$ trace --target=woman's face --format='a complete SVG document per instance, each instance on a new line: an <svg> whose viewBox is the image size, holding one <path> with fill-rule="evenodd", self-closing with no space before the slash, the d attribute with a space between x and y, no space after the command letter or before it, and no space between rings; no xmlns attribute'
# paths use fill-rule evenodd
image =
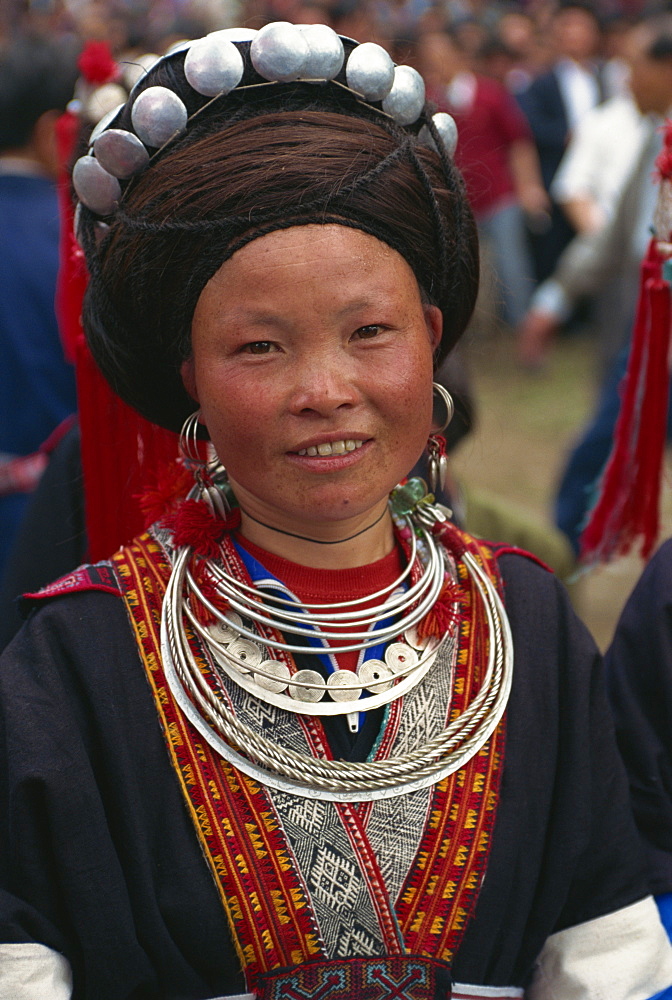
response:
<svg viewBox="0 0 672 1000"><path fill-rule="evenodd" d="M197 303L192 325L192 357L183 367L184 384L200 405L202 417L242 508L267 525L305 535L315 533L321 523L360 518L375 508L414 464L426 444L432 416L432 356L441 336L441 313L436 307L423 305L415 276L402 256L369 234L337 225L309 225L271 233L253 241L226 261L205 287Z"/></svg>

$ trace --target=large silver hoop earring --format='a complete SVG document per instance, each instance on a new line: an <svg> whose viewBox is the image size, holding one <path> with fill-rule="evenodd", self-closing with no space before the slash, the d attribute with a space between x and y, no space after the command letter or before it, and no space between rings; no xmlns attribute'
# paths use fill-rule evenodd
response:
<svg viewBox="0 0 672 1000"><path fill-rule="evenodd" d="M186 466L196 474L198 470L204 470L209 463L203 459L199 449L198 434L198 426L200 414L200 409L199 409L186 418L182 426L179 438L179 450Z"/></svg>
<svg viewBox="0 0 672 1000"><path fill-rule="evenodd" d="M201 411L197 410L184 421L179 438L179 449L185 466L191 471L195 481L194 489L190 492L190 497L204 501L217 516L225 517L231 508L222 486L226 480L226 472L214 451L209 458L202 458L202 445L198 437L198 425Z"/></svg>
<svg viewBox="0 0 672 1000"><path fill-rule="evenodd" d="M433 393L436 398L438 396L445 409L445 418L442 424L434 433L441 434L447 428L454 416L455 408L452 397L445 387L441 383L433 382Z"/></svg>
<svg viewBox="0 0 672 1000"><path fill-rule="evenodd" d="M441 383L433 382L433 395L438 396L445 409L445 417L440 427L430 435L427 445L427 459L428 483L430 492L436 496L439 490L444 491L448 469L448 461L446 453L446 443L441 434L449 424L454 414L454 404L451 395Z"/></svg>

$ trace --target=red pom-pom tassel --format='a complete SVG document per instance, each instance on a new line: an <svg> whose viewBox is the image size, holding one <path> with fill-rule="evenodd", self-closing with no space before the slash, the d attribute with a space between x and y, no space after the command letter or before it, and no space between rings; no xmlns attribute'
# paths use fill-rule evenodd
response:
<svg viewBox="0 0 672 1000"><path fill-rule="evenodd" d="M189 546L198 554L211 560L218 556L222 537L225 532L234 530L240 525L240 512L236 507L225 520L215 516L204 502L192 499L188 499L183 502L172 520L173 540L175 547Z"/></svg>
<svg viewBox="0 0 672 1000"><path fill-rule="evenodd" d="M78 67L87 82L93 84L102 84L115 79L118 74L118 66L113 57L109 44L105 41L88 41L78 58Z"/></svg>
<svg viewBox="0 0 672 1000"><path fill-rule="evenodd" d="M193 475L179 462L168 462L154 471L142 492L134 496L145 518L146 527L176 511L193 485Z"/></svg>

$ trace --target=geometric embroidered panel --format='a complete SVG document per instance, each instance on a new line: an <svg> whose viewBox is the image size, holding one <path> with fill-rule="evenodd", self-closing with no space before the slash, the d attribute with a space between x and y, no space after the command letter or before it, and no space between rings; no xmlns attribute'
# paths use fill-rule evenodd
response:
<svg viewBox="0 0 672 1000"><path fill-rule="evenodd" d="M310 962L289 970L274 971L261 977L257 989L257 1000L449 1000L451 993L450 971L447 964L415 956L385 956L377 959L357 958Z"/></svg>

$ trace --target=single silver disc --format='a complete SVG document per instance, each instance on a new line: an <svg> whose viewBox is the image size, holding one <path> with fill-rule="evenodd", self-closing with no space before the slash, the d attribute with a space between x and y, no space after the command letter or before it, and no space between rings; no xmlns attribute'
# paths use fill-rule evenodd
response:
<svg viewBox="0 0 672 1000"><path fill-rule="evenodd" d="M413 626L405 630L404 634L404 638L409 645L410 646L417 651L421 651L425 649L430 640L429 636L421 638L418 633L418 626Z"/></svg>
<svg viewBox="0 0 672 1000"><path fill-rule="evenodd" d="M381 100L389 94L392 88L394 80L394 63L384 48L374 42L366 42L359 45L351 52L346 65L346 77L348 86L368 100L376 101Z"/></svg>
<svg viewBox="0 0 672 1000"><path fill-rule="evenodd" d="M88 146L91 147L100 134L109 126L116 117L119 112L124 106L125 101L113 108L102 117L94 127L90 135L88 142Z"/></svg>
<svg viewBox="0 0 672 1000"><path fill-rule="evenodd" d="M436 128L447 154L452 157L456 150L458 139L458 131L456 123L452 116L444 112L440 112L432 115L432 120ZM436 149L434 140L428 127L424 125L418 135L419 140L432 148Z"/></svg>
<svg viewBox="0 0 672 1000"><path fill-rule="evenodd" d="M98 162L95 157L86 155L77 160L73 168L72 179L74 188L81 202L92 211L101 216L108 216L116 210L121 193L121 188L118 180L104 169Z"/></svg>
<svg viewBox="0 0 672 1000"><path fill-rule="evenodd" d="M301 73L302 79L327 80L334 79L342 68L345 56L343 44L339 36L329 26L322 24L297 25L308 46L309 50L308 60L304 63Z"/></svg>
<svg viewBox="0 0 672 1000"><path fill-rule="evenodd" d="M419 657L415 650L404 643L392 643L386 648L384 656L385 662L395 674L411 669L417 664Z"/></svg>
<svg viewBox="0 0 672 1000"><path fill-rule="evenodd" d="M244 69L243 59L239 50L229 39L221 37L222 32L215 32L193 43L187 53L184 63L185 77L192 88L198 93L204 96L214 96L228 93L237 86L242 78Z"/></svg>
<svg viewBox="0 0 672 1000"><path fill-rule="evenodd" d="M338 670L327 677L327 690L334 702L345 702L357 700L361 694L361 686L353 687L358 682L358 675L348 670Z"/></svg>
<svg viewBox="0 0 672 1000"><path fill-rule="evenodd" d="M145 147L138 137L132 133L124 130L110 128L103 132L96 140L92 146L97 160L109 173L120 179L127 179L145 168L149 161L149 155Z"/></svg>
<svg viewBox="0 0 672 1000"><path fill-rule="evenodd" d="M252 41L250 47L250 57L255 70L267 81L288 82L298 79L302 74L303 68L309 57L309 47L300 30L289 22L273 22L262 27Z"/></svg>
<svg viewBox="0 0 672 1000"><path fill-rule="evenodd" d="M262 654L261 650L256 644L249 640L242 638L237 638L228 645L227 650L227 654L241 663L244 668L248 669L258 666L262 660Z"/></svg>
<svg viewBox="0 0 672 1000"><path fill-rule="evenodd" d="M391 668L384 662L376 658L364 661L358 669L358 675L364 687L369 691L373 693L379 693L389 690L392 685L393 674Z"/></svg>
<svg viewBox="0 0 672 1000"><path fill-rule="evenodd" d="M158 148L162 146L177 134L186 128L187 120L187 109L177 94L165 87L153 86L139 94L133 105L131 115L133 126L139 138L147 145Z"/></svg>
<svg viewBox="0 0 672 1000"><path fill-rule="evenodd" d="M230 625L225 621L219 621L210 625L207 630L210 635L217 641L224 644L229 643L239 637L239 633L236 629L242 625L242 619L240 615L233 611L229 611L226 616Z"/></svg>
<svg viewBox="0 0 672 1000"><path fill-rule="evenodd" d="M302 669L292 676L292 681L297 682L303 682L313 684L319 684L321 688L314 688L302 687L295 683L290 683L289 688L289 693L291 697L298 701L305 702L317 702L322 699L325 689L325 685L323 677L316 671L308 669Z"/></svg>
<svg viewBox="0 0 672 1000"><path fill-rule="evenodd" d="M290 671L287 665L283 662L277 660L267 659L260 662L259 667L267 674L271 674L272 677L265 676L259 673L254 672L253 677L258 686L265 690L279 694L285 691L288 685L290 678Z"/></svg>
<svg viewBox="0 0 672 1000"><path fill-rule="evenodd" d="M244 665L244 661L237 661L234 663L226 657L223 651L222 651L216 647L211 647L210 652L218 664L223 667L227 674L233 670L238 672L241 674L250 674L250 669Z"/></svg>
<svg viewBox="0 0 672 1000"><path fill-rule="evenodd" d="M400 125L409 125L416 121L422 112L425 102L425 84L420 74L410 66L403 65L395 67L393 85L388 95L382 100L382 109L388 114Z"/></svg>

